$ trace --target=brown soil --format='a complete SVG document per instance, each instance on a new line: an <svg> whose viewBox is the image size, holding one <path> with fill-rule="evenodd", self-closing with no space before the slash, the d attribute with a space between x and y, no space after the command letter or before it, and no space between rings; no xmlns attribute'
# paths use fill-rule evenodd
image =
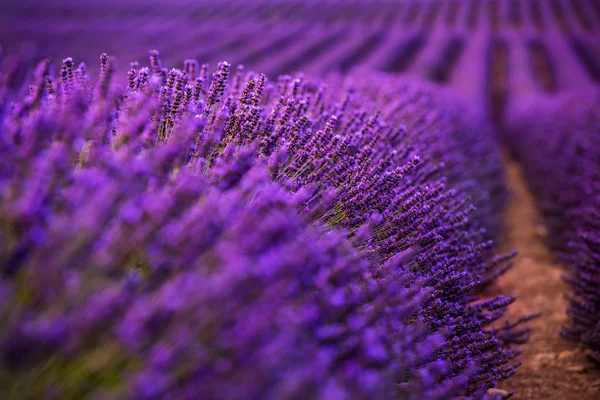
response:
<svg viewBox="0 0 600 400"><path fill-rule="evenodd" d="M544 243L545 230L540 222L541 218L537 211L533 198L525 183L521 168L513 161L508 161L507 174L512 193L506 214L506 228L503 246L505 250L517 249L519 253L512 270L500 279L491 292L517 296L517 301L511 306L509 314L515 316L542 311L542 316L530 323L532 333L530 341L523 346L523 352L520 359L524 362L515 375L500 385L500 389L515 389L514 399L573 400L600 399L600 370L588 361L583 351L574 344L566 341L558 335L559 328L566 320L565 311L567 304L565 297L569 287L561 280L562 271L555 261L550 250Z"/></svg>

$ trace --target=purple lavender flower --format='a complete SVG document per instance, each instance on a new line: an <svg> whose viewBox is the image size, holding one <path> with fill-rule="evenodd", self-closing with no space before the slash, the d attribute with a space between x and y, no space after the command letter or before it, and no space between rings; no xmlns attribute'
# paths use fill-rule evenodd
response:
<svg viewBox="0 0 600 400"><path fill-rule="evenodd" d="M471 203L476 207L473 220L486 230L486 238L495 240L499 238L502 225L500 219L506 198L506 193L502 160L501 148L490 125L480 113L468 107L458 98L445 89L413 79L386 74L379 74L358 71L346 78L346 86L353 87L370 98L381 111L384 119L390 124L397 126L404 126L412 137L419 137L415 141L423 154L428 154L431 161L437 164L443 163L443 171L451 188L457 189L469 195ZM361 79L360 76L368 73L369 79Z"/></svg>
<svg viewBox="0 0 600 400"><path fill-rule="evenodd" d="M417 119L404 126L391 117L393 106L377 113L378 100L334 82L330 85L299 76L280 76L276 82L221 63L211 79L202 66L192 88L188 82L196 64L188 60L186 70L165 73L156 51L152 51L150 69L134 65L121 82L114 74L113 61L103 54L99 77L92 86L83 68L69 74L74 60L64 62L65 79L51 79L42 65L32 80L34 97L10 90L3 103L0 172L0 254L3 286L9 299L0 310L4 322L0 342L0 377L26 397L79 397L87 395L145 398L219 398L378 398L443 399L458 395L480 397L499 380L514 374L516 352L508 345L525 339L529 331L515 328L522 321L491 328L514 298L478 299L478 289L509 266L511 255L489 258L491 243L473 217L466 191L479 177L465 174L463 183L459 161L470 157L459 144L427 150L432 139L419 130L438 126L440 139L457 143L442 127L453 115L438 119L440 125L425 125ZM428 108L405 94L407 106ZM446 156L450 162L450 179L444 178Z"/></svg>

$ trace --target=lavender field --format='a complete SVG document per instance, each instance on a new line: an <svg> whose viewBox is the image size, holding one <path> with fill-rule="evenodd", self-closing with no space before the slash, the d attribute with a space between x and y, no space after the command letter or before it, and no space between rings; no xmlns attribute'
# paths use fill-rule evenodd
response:
<svg viewBox="0 0 600 400"><path fill-rule="evenodd" d="M0 12L0 399L563 399L598 399L600 395L600 5L596 0L232 0L89 0L4 0Z"/></svg>

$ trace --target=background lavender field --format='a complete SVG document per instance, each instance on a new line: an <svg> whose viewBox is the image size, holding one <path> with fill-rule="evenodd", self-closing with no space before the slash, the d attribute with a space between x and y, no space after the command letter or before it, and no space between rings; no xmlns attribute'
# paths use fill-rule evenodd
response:
<svg viewBox="0 0 600 400"><path fill-rule="evenodd" d="M0 398L190 398L262 399L297 398L504 399L509 398L592 399L600 395L600 297L599 237L600 171L600 3L594 0L380 0L140 1L7 0L0 4L0 270Z"/></svg>
<svg viewBox="0 0 600 400"><path fill-rule="evenodd" d="M81 1L61 0L46 2L33 0L21 1L8 0L2 3L0 37L6 52L14 53L26 42L33 44L25 50L33 57L51 56L57 61L64 58L64 51L94 68L96 55L105 52L120 58L123 70L131 60L145 60L149 47L162 49L164 62L173 67L186 58L195 58L211 64L224 60L270 75L300 71L313 75L359 67L364 67L397 73L404 72L422 76L445 85L477 104L486 104L498 122L506 108L519 107L519 101L527 95L580 91L600 81L600 54L599 50L600 8L595 0L563 1L559 0L421 1L378 0L374 1L193 1Z"/></svg>

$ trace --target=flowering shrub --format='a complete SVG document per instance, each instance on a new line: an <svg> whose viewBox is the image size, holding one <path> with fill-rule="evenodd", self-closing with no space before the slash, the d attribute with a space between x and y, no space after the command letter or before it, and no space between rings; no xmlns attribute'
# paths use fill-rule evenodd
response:
<svg viewBox="0 0 600 400"><path fill-rule="evenodd" d="M0 387L6 397L33 398L131 397L136 398L384 398L444 399L458 395L482 398L487 389L515 372L517 351L509 346L526 340L529 330L519 325L530 317L498 325L512 297L479 298L478 290L509 267L512 254L493 257L485 221L473 221L468 193L485 208L500 180L482 186L482 195L474 187L492 173L488 168L473 173L461 162L481 163L481 148L487 149L485 132L474 127L469 137L478 138L467 151L459 133L463 129L455 114L419 112L406 126L400 124L404 114L393 114L405 95L407 109L429 106L402 92L394 106L383 106L380 98L300 77L280 76L275 82L222 62L210 77L206 66L187 59L182 70L163 68L157 51L150 52L150 68L132 64L126 80L116 78L110 58L102 54L98 79L89 78L85 66L66 58L56 79L45 60L19 85L18 67L5 72L0 90L0 194L0 256L1 274ZM422 94L407 84L407 93ZM448 159L449 180L443 177Z"/></svg>
<svg viewBox="0 0 600 400"><path fill-rule="evenodd" d="M405 77L399 78L389 74L378 74L370 73L368 81L352 75L346 79L348 87L355 86L378 105L383 117L392 124L406 127L411 136L418 137L419 144L430 156L432 162L443 163L443 170L450 186L468 194L472 203L476 206L473 221L486 229L486 236L490 239L499 239L501 227L501 211L505 205L506 193L501 148L490 126L481 112L466 106L448 91L430 84Z"/></svg>
<svg viewBox="0 0 600 400"><path fill-rule="evenodd" d="M536 108L526 116L515 122L510 139L517 154L522 160L528 179L544 214L549 233L548 242L557 252L560 259L568 268L567 279L573 290L569 298L570 305L567 312L571 322L561 330L564 337L583 342L600 361L600 282L598 237L600 230L598 223L598 215L600 196L600 171L599 167L600 145L600 114L599 99L597 91L589 96L568 96L542 105L542 111Z"/></svg>

